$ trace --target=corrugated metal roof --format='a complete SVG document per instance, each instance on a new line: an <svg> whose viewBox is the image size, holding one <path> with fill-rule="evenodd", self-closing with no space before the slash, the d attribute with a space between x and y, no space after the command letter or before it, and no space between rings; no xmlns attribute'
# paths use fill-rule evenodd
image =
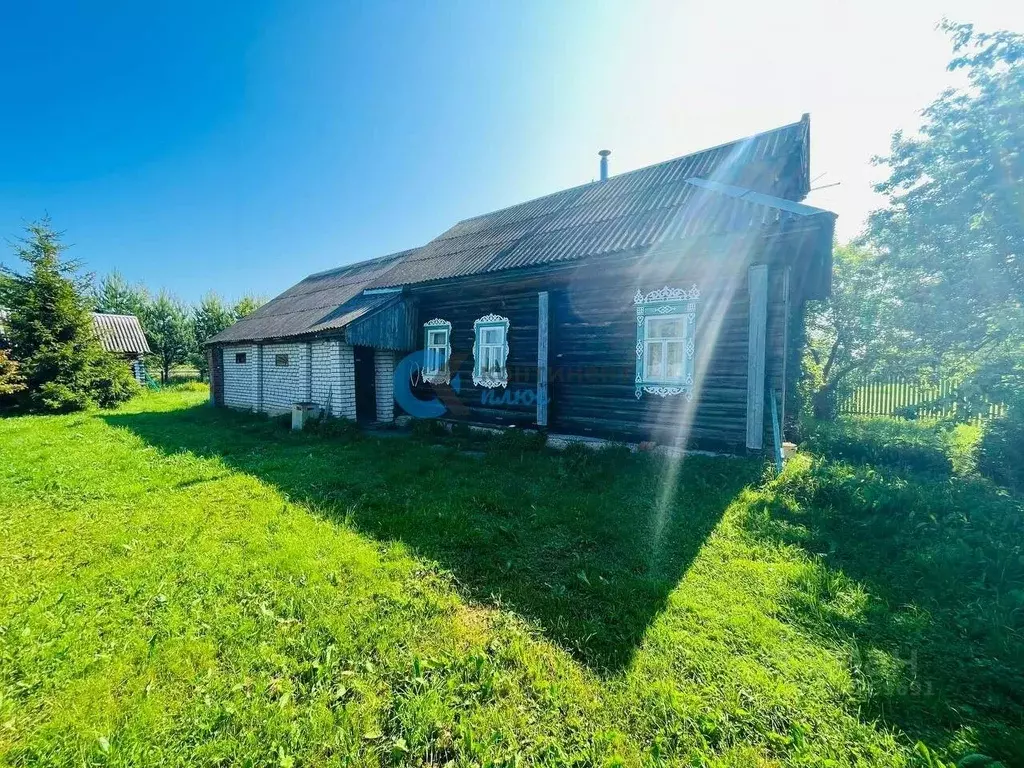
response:
<svg viewBox="0 0 1024 768"><path fill-rule="evenodd" d="M766 194L781 174L795 174L795 194L806 194L808 183L809 122L802 121L596 182L578 186L460 222L420 248L312 275L209 341L214 342L249 341L311 334L340 328L396 299L390 295L363 296L364 288L380 289L582 258L660 244L692 236L745 231L826 212Z"/></svg>
<svg viewBox="0 0 1024 768"><path fill-rule="evenodd" d="M133 315L110 314L104 313L92 313L93 326L103 346L107 351L132 354L147 354L151 351L138 318Z"/></svg>
<svg viewBox="0 0 1024 768"><path fill-rule="evenodd" d="M394 299L394 294L363 295L364 289L412 252L403 251L390 255L311 275L257 310L207 341L207 343L239 342L307 335L338 329Z"/></svg>
<svg viewBox="0 0 1024 768"><path fill-rule="evenodd" d="M769 188L794 158L801 161L809 135L806 120L597 182L565 190L459 223L400 262L371 285L378 287L391 287L580 258L651 245L698 234L719 234L779 223L792 215L801 215L800 205L756 190ZM710 183L702 188L692 181L708 179ZM798 187L805 191L806 179L800 178ZM800 176L808 172L800 162ZM737 188L748 194L737 195Z"/></svg>

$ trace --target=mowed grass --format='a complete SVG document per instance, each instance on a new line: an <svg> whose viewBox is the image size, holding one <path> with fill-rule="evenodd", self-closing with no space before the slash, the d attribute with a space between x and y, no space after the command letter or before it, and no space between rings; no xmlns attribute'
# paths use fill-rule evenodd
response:
<svg viewBox="0 0 1024 768"><path fill-rule="evenodd" d="M478 453L418 438L298 435L257 417L209 409L202 390L148 394L116 413L0 419L0 761L13 765L824 765L912 766L918 738L950 760L979 749L1012 765L1024 763L1022 502L977 479L884 472L876 467L799 459L776 481L754 460L691 457L674 474L663 460L617 452L550 455L517 440L499 440Z"/></svg>

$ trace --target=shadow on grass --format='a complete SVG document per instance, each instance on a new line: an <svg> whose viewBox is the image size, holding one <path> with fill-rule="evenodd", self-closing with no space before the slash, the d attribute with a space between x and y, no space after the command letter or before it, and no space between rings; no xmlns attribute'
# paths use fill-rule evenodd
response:
<svg viewBox="0 0 1024 768"><path fill-rule="evenodd" d="M656 508L662 474L659 461L617 450L595 454L578 453L561 456L492 446L480 457L412 439L353 438L333 439L290 433L271 421L199 405L185 410L103 416L110 426L125 428L166 453L187 452L220 459L228 466L257 477L330 518L346 521L379 540L398 540L450 572L469 598L513 610L536 621L547 635L599 672L613 672L628 663L646 631L734 497L761 472L756 461L695 457L686 459L673 500L663 511Z"/></svg>
<svg viewBox="0 0 1024 768"><path fill-rule="evenodd" d="M912 737L959 757L974 747L1011 765L1024 765L1024 548L1024 501L977 478L945 478L816 460L804 472L791 473L747 518L752 535L804 549L814 560L790 596L792 616L809 630L845 649L866 717L898 727Z"/></svg>

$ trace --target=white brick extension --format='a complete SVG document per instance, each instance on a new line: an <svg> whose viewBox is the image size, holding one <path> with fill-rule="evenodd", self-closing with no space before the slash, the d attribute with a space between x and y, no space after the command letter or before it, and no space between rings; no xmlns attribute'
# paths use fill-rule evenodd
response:
<svg viewBox="0 0 1024 768"><path fill-rule="evenodd" d="M256 410L256 395L257 387L256 372L257 368L256 357L256 347L252 345L239 345L225 348L223 354L224 382L224 405L231 407ZM245 355L245 363L236 362L236 355Z"/></svg>
<svg viewBox="0 0 1024 768"><path fill-rule="evenodd" d="M272 415L291 411L294 403L309 400L307 369L310 361L306 343L262 345L262 407L257 406L257 409ZM279 365L279 361L285 364Z"/></svg>
<svg viewBox="0 0 1024 768"><path fill-rule="evenodd" d="M352 419L356 419L355 401L354 359L352 346L333 340L312 341L311 393L308 399L325 409L330 404L331 415Z"/></svg>
<svg viewBox="0 0 1024 768"><path fill-rule="evenodd" d="M330 339L278 344L226 345L223 351L225 405L274 415L290 411L294 403L311 401L326 409L329 403L332 415L352 419L356 419L354 358L352 346L339 341ZM394 417L393 378L395 354L385 350L375 350L375 381L377 392L377 419L390 422ZM245 363L236 362L236 354L245 354Z"/></svg>
<svg viewBox="0 0 1024 768"><path fill-rule="evenodd" d="M390 422L394 420L394 388L395 352L377 349L374 356L375 364L376 410L377 420L381 422Z"/></svg>

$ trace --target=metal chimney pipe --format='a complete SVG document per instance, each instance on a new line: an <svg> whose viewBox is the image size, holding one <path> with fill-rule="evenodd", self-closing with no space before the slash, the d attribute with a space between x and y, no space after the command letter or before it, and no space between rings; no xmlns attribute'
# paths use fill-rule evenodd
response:
<svg viewBox="0 0 1024 768"><path fill-rule="evenodd" d="M611 150L603 149L598 153L601 158L600 163L600 181L607 181L608 177L608 157L611 153Z"/></svg>

